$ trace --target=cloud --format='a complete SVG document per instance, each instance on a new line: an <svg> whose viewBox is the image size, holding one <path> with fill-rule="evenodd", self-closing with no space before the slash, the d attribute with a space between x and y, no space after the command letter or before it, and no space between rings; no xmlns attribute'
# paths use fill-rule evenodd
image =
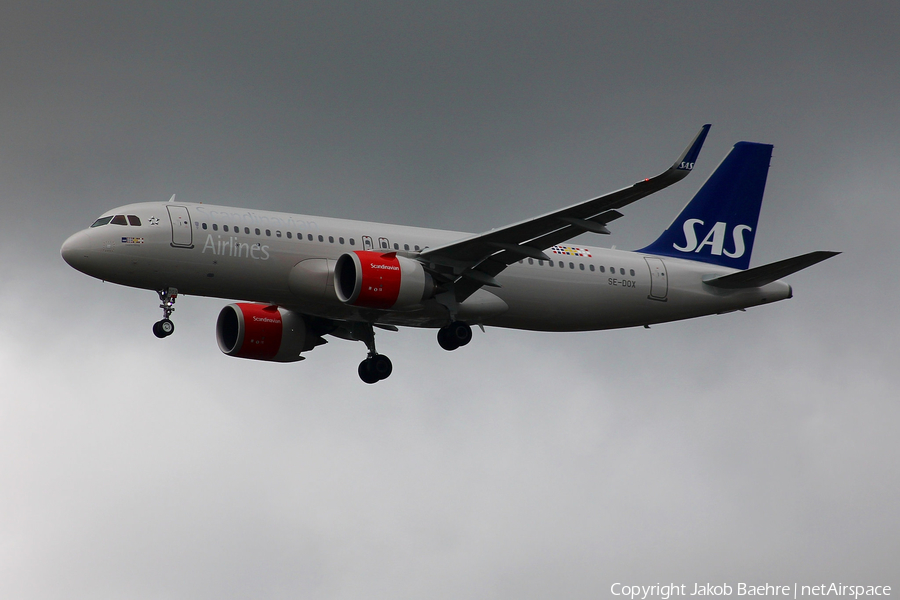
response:
<svg viewBox="0 0 900 600"><path fill-rule="evenodd" d="M614 13L571 5L514 10L500 3L476 8L368 7L344 11L321 5L247 12L227 4L151 9L88 4L82 12L20 7L0 26L10 57L0 114L9 127L0 147L0 315L0 596L33 598L176 597L607 597L611 583L726 581L893 584L898 544L896 440L897 330L891 313L897 116L887 99L896 97L891 35L896 9L804 10L773 4L748 9L619 7ZM57 255L62 240L114 205L169 197L473 231L488 229L629 184L669 164L700 123L715 123L695 175L667 192L633 205L604 244L641 248L661 231L737 139L776 143L754 265L821 248L846 253L791 278L795 299L739 313L635 330L553 335L489 329L465 348L444 353L430 331L378 332L378 347L395 361L392 378L367 387L355 377L364 345L334 339L297 364L276 365L229 358L217 352L212 327L224 300L183 297L177 303L175 336L159 341L149 331L159 312L155 294L96 282L68 268Z"/></svg>
<svg viewBox="0 0 900 600"><path fill-rule="evenodd" d="M303 589L328 598L363 594L450 597L485 589L497 596L543 597L565 581L571 594L600 594L615 579L827 576L884 577L897 543L884 526L892 522L898 468L889 460L895 444L890 426L898 411L889 400L895 380L864 358L850 366L811 346L788 329L793 307L772 306L740 314L632 331L552 335L490 330L461 351L446 355L424 331L383 334L379 344L394 357L397 376L370 388L356 381L353 368L363 345L335 341L296 365L270 365L230 359L215 352L210 332L215 302L184 297L178 336L160 342L135 325L137 317L107 326L74 354L72 341L94 325L61 339L50 331L30 339L9 325L3 335L4 380L13 382L5 407L3 447L7 524L16 552L7 556L15 584L29 595L118 595L140 589L149 597L174 593L235 597L254 593L274 598ZM35 355L42 355L44 378L17 376L33 372ZM55 580L43 577L47 563L57 565ZM863 558L854 550L861 543L874 550ZM673 355L672 348L688 344L691 352Z"/></svg>

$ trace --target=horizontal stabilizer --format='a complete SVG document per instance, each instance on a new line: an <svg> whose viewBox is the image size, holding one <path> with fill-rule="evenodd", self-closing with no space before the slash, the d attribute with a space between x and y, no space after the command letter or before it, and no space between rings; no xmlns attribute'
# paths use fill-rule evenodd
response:
<svg viewBox="0 0 900 600"><path fill-rule="evenodd" d="M725 289L737 289L761 287L841 253L829 251L816 251L810 253L742 271L704 281L707 285Z"/></svg>

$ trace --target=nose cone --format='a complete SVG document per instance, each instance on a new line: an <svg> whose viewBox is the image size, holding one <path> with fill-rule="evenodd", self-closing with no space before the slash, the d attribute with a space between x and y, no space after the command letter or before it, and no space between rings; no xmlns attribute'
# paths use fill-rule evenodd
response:
<svg viewBox="0 0 900 600"><path fill-rule="evenodd" d="M62 257L69 265L78 270L86 273L90 263L90 250L89 237L86 231L79 231L67 239L62 246L60 252Z"/></svg>

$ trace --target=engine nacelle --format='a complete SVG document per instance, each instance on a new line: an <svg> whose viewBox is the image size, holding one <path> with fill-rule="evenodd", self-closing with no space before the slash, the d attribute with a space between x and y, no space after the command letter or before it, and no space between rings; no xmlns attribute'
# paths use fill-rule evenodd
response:
<svg viewBox="0 0 900 600"><path fill-rule="evenodd" d="M237 303L224 306L218 317L216 327L216 337L220 350L227 355L236 357L279 362L292 362L302 360L301 352L311 350L316 344L317 336L309 334L303 315L276 306L248 303Z"/></svg>
<svg viewBox="0 0 900 600"><path fill-rule="evenodd" d="M394 252L385 253L376 251L356 251L342 255L338 260L334 270L335 291L339 300L344 303L362 307L384 309L409 307L420 303L433 296L435 286L432 278L418 261L399 256Z"/></svg>

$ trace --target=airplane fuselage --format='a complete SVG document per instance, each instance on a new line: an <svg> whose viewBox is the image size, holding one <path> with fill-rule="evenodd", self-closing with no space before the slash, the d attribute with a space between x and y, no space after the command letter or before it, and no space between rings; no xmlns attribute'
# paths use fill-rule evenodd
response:
<svg viewBox="0 0 900 600"><path fill-rule="evenodd" d="M334 290L333 264L345 253L369 250L415 259L423 250L473 236L469 233L202 204L159 202L126 205L105 213L114 219L76 233L63 245L62 254L72 266L98 279L138 288L157 290L176 287L179 293L273 304L318 318L423 327L442 327L451 320L447 306L434 297L404 310L375 310L341 302ZM728 290L706 285L703 280L735 272L730 268L689 260L579 245L566 244L547 250L550 261L524 257L496 276L500 287L483 287L459 305L457 317L473 324L544 331L582 331L639 326L737 310L791 297L791 286L779 280L756 288Z"/></svg>

